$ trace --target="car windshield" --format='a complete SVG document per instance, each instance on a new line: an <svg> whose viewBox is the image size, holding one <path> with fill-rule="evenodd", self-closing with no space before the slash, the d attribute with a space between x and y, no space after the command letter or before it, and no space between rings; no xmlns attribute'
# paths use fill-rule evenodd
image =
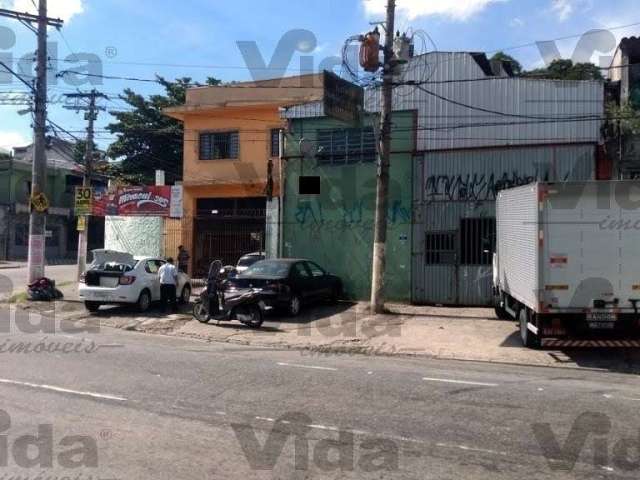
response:
<svg viewBox="0 0 640 480"><path fill-rule="evenodd" d="M262 257L257 255L248 255L240 258L237 264L237 266L242 267L246 267L250 266L254 264L262 259Z"/></svg>
<svg viewBox="0 0 640 480"><path fill-rule="evenodd" d="M290 266L289 262L269 260L264 260L255 263L244 272L241 276L244 277L256 276L273 277L286 277L289 272Z"/></svg>

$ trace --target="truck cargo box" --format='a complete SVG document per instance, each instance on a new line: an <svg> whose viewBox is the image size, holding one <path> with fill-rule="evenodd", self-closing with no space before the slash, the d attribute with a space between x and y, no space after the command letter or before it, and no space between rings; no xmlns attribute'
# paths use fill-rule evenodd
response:
<svg viewBox="0 0 640 480"><path fill-rule="evenodd" d="M494 289L499 303L513 316L517 316L524 306L531 321L528 329L538 337L555 336L571 333L591 333L596 330L637 331L640 302L640 181L593 181L591 182L537 183L501 191L497 197L497 250L494 262Z"/></svg>

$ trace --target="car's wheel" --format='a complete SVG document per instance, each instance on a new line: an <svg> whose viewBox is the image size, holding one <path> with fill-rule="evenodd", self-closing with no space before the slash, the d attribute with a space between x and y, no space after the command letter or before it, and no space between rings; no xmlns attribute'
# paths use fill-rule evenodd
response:
<svg viewBox="0 0 640 480"><path fill-rule="evenodd" d="M85 308L90 312L97 312L101 306L102 305L98 302L89 301L85 301Z"/></svg>
<svg viewBox="0 0 640 480"><path fill-rule="evenodd" d="M179 303L184 304L188 304L190 301L191 293L191 289L190 285L185 285L182 290L181 295L180 293Z"/></svg>
<svg viewBox="0 0 640 480"><path fill-rule="evenodd" d="M294 317L300 314L302 305L301 298L296 294L292 294L287 306L287 312L290 316Z"/></svg>
<svg viewBox="0 0 640 480"><path fill-rule="evenodd" d="M342 295L342 289L341 285L337 284L332 287L331 293L329 299L330 303L334 304L337 303Z"/></svg>
<svg viewBox="0 0 640 480"><path fill-rule="evenodd" d="M528 327L528 323L530 314L528 309L523 306L520 310L519 314L519 318L520 334L522 342L525 347L535 349L540 348L541 343L538 335L534 334Z"/></svg>
<svg viewBox="0 0 640 480"><path fill-rule="evenodd" d="M151 298L150 293L146 290L144 290L140 295L136 305L138 311L142 313L142 312L146 312L150 307L151 303Z"/></svg>

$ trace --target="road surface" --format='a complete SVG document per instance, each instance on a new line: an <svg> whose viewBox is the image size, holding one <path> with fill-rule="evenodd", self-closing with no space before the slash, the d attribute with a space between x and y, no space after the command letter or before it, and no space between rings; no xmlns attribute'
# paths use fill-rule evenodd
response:
<svg viewBox="0 0 640 480"><path fill-rule="evenodd" d="M73 332L67 324L37 328L38 316L30 319L35 326L29 330L23 317L10 321L7 309L0 313L0 464L0 478L67 475L71 478L128 479L366 478L455 479L585 478L590 479L639 478L640 381L636 376L614 372L524 367L435 360L356 356L311 356L298 352L260 349L114 330Z"/></svg>
<svg viewBox="0 0 640 480"><path fill-rule="evenodd" d="M24 265L17 268L4 268L0 269L0 301L5 300L15 294L20 293L25 291L28 280L28 268ZM46 276L53 279L59 284L74 281L77 274L77 265L57 265L55 266L47 266L45 272Z"/></svg>

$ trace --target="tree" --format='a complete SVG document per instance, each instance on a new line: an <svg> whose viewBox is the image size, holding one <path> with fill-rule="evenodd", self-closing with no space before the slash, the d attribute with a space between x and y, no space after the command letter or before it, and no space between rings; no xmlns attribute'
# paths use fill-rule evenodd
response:
<svg viewBox="0 0 640 480"><path fill-rule="evenodd" d="M561 80L602 80L603 78L601 71L597 66L591 63L578 63L574 64L571 60L559 59L551 62L547 67L524 72L523 75L528 77Z"/></svg>
<svg viewBox="0 0 640 480"><path fill-rule="evenodd" d="M518 61L513 57L501 51L499 51L491 57L490 61L500 61L509 63L514 74L515 75L520 75L523 70L522 66L519 61Z"/></svg>
<svg viewBox="0 0 640 480"><path fill-rule="evenodd" d="M167 182L172 183L182 178L183 154L183 127L182 123L163 114L163 109L184 104L188 87L202 85L192 83L191 78L183 77L171 82L157 76L158 83L162 85L165 91L164 95L151 95L148 99L127 88L119 98L128 104L132 110L115 112L111 113L117 120L106 127L109 132L117 135L117 139L108 147L107 156L119 160L119 170L123 178L133 183L154 183L156 169L165 170ZM206 81L206 85L220 85L220 80L210 77Z"/></svg>

